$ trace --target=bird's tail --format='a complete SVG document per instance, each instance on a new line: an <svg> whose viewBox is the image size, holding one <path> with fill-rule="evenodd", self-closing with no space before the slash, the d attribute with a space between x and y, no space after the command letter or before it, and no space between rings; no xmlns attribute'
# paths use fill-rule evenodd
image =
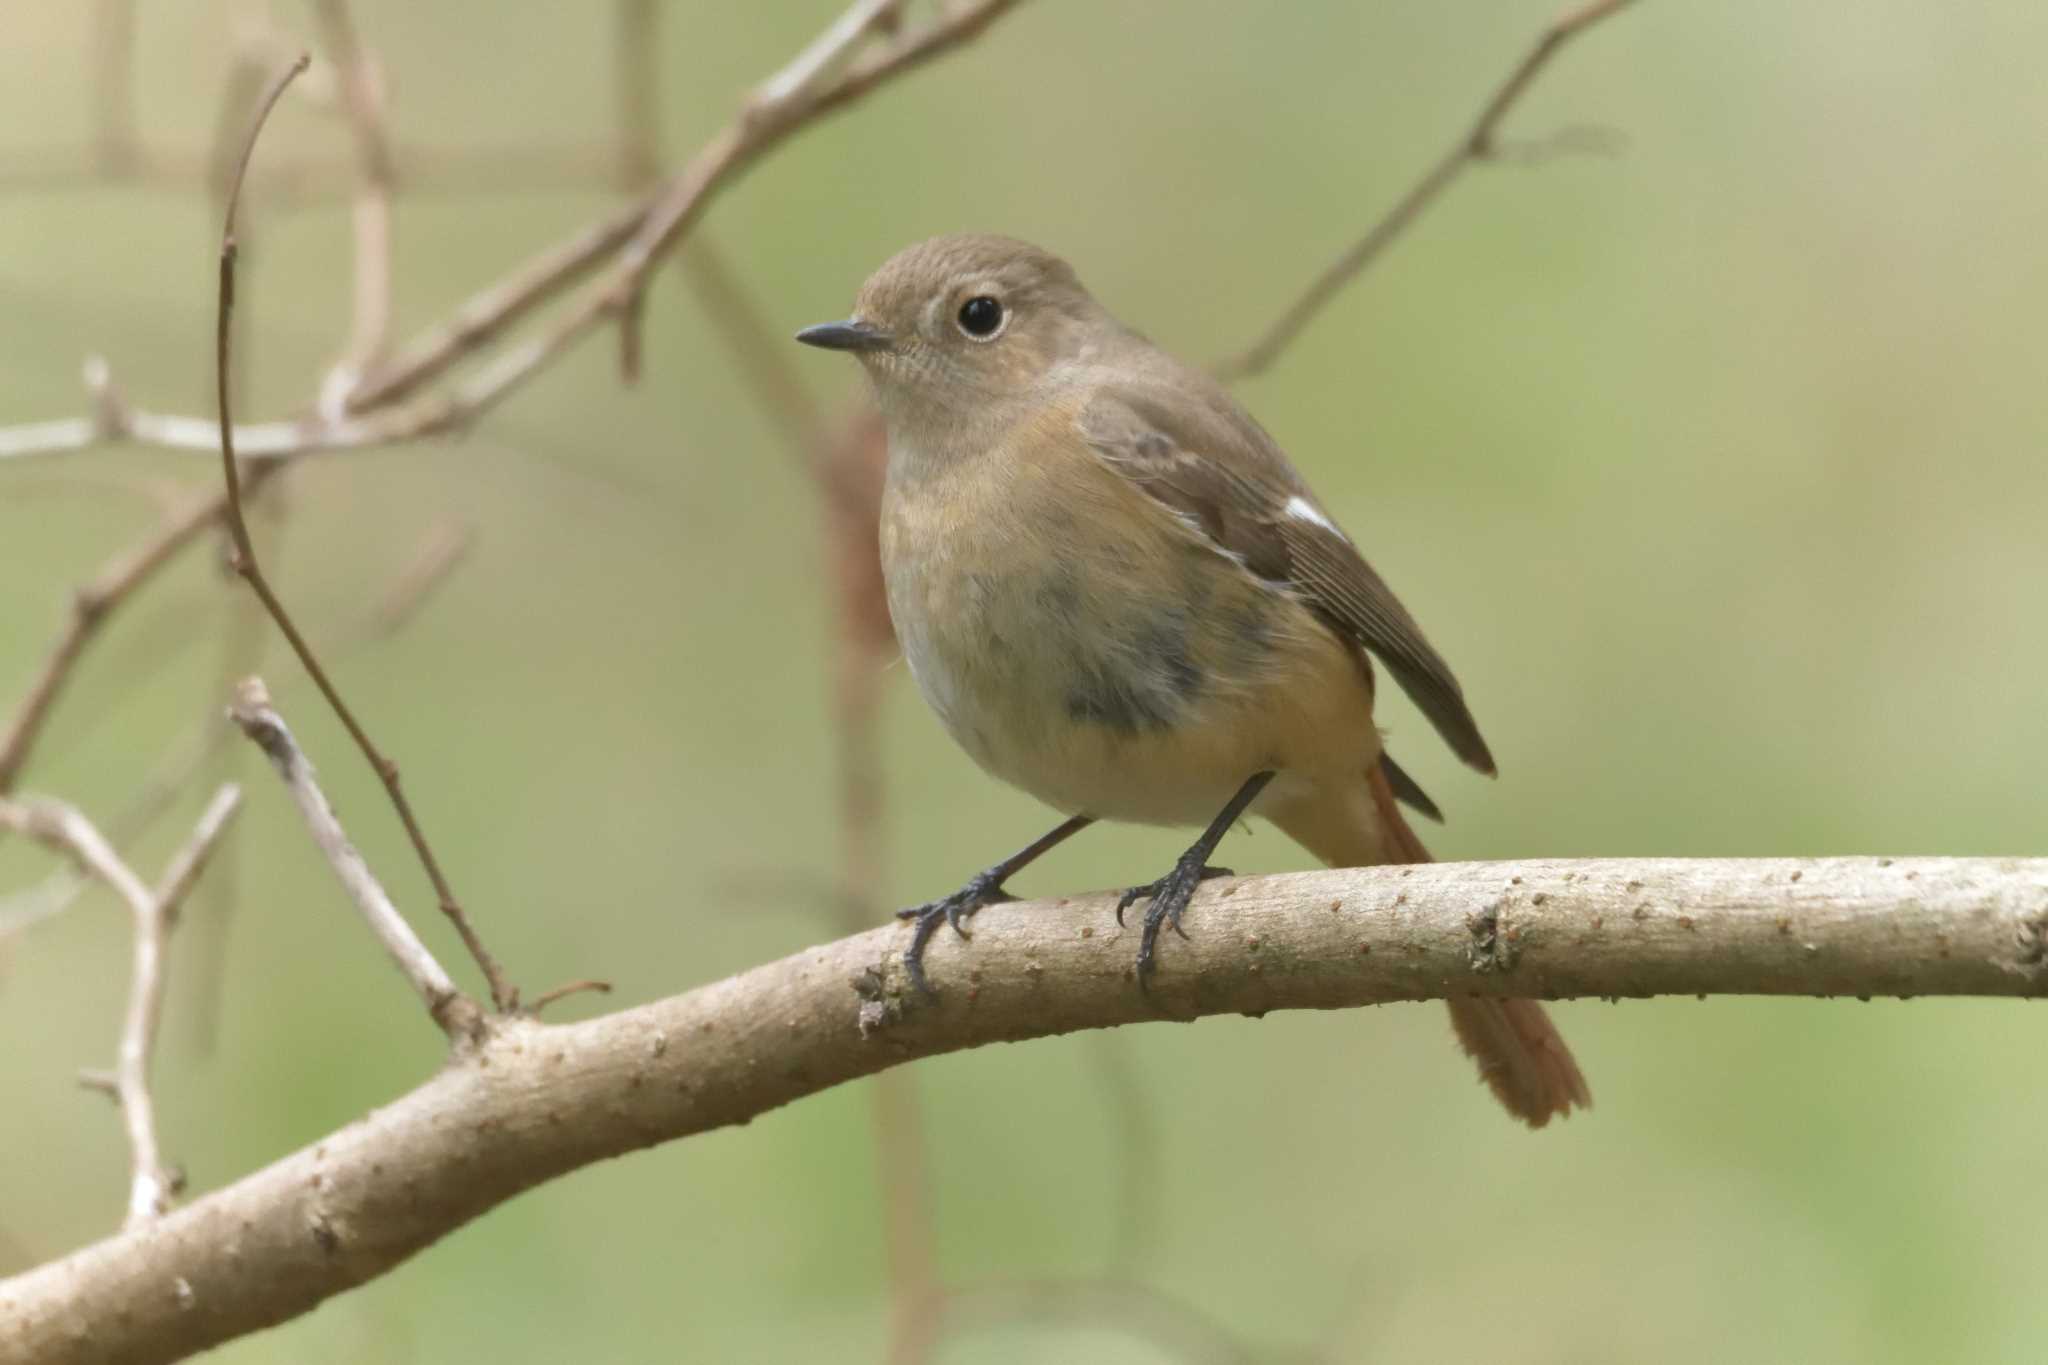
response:
<svg viewBox="0 0 2048 1365"><path fill-rule="evenodd" d="M1465 1051L1476 1061L1483 1080L1510 1113L1534 1127L1543 1127L1550 1119L1591 1105L1591 1094L1576 1062L1542 1006L1537 1001L1473 996L1447 1000L1454 1030ZM1431 862L1428 851L1402 817L1384 773L1375 764L1360 802L1317 800L1272 810L1272 818L1291 838L1332 867Z"/></svg>

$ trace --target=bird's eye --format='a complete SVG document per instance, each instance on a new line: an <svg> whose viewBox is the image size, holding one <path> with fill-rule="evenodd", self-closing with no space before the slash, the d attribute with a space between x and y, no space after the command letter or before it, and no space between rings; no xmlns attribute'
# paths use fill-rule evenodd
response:
<svg viewBox="0 0 2048 1365"><path fill-rule="evenodd" d="M1000 302L993 297L982 295L967 300L960 308L957 317L959 327L971 339L986 341L992 339L1001 329L1005 320L1004 310Z"/></svg>

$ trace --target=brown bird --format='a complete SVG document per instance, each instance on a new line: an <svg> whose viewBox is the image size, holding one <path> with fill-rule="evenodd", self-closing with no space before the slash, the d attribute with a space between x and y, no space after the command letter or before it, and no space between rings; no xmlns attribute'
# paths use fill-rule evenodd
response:
<svg viewBox="0 0 2048 1365"><path fill-rule="evenodd" d="M902 250L864 283L851 319L805 328L799 341L856 354L870 378L889 436L880 539L891 615L916 685L952 735L982 768L1068 814L1067 821L948 896L902 912L916 923L905 966L924 991L923 950L938 927L1008 898L1005 879L1095 819L1207 827L1165 877L1126 892L1117 910L1148 899L1137 965L1140 990L1155 969L1161 928L1176 929L1221 837L1241 815L1262 815L1331 867L1423 862L1430 856L1397 810L1397 800L1440 819L1431 801L1384 750L1373 716L1375 655L1462 760L1489 775L1496 766L1448 666L1265 430L1207 374L1174 359L1107 313L1062 260L1018 240L951 235ZM1502 1104L1534 1127L1591 1099L1577 1065L1538 1002L1471 997L1448 1002L1457 1035Z"/></svg>

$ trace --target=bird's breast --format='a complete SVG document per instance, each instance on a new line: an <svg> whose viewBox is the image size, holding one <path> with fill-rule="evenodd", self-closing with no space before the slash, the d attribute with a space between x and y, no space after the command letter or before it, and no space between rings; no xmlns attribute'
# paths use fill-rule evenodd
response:
<svg viewBox="0 0 2048 1365"><path fill-rule="evenodd" d="M884 498L882 549L892 617L916 685L955 739L982 767L1062 810L1169 824L1204 821L1252 771L1275 764L1294 709L1287 685L1309 667L1354 665L1303 608L1155 516L1106 471L1092 483L1086 468L1062 483L1033 470L978 470L974 476L893 481ZM1353 728L1370 732L1369 700L1346 686Z"/></svg>

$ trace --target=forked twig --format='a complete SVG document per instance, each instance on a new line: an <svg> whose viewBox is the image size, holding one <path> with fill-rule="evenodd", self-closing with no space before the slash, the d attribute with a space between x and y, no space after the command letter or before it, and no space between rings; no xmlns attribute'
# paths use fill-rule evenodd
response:
<svg viewBox="0 0 2048 1365"><path fill-rule="evenodd" d="M129 907L135 926L130 993L113 1074L89 1077L87 1083L112 1093L120 1106L131 1149L131 1174L126 1225L132 1227L164 1213L181 1181L162 1158L148 1074L162 1012L166 942L180 902L190 890L239 803L240 791L229 783L215 794L185 845L175 855L155 890L145 885L85 815L62 802L0 800L0 825L41 841L74 859L84 871L104 881Z"/></svg>

